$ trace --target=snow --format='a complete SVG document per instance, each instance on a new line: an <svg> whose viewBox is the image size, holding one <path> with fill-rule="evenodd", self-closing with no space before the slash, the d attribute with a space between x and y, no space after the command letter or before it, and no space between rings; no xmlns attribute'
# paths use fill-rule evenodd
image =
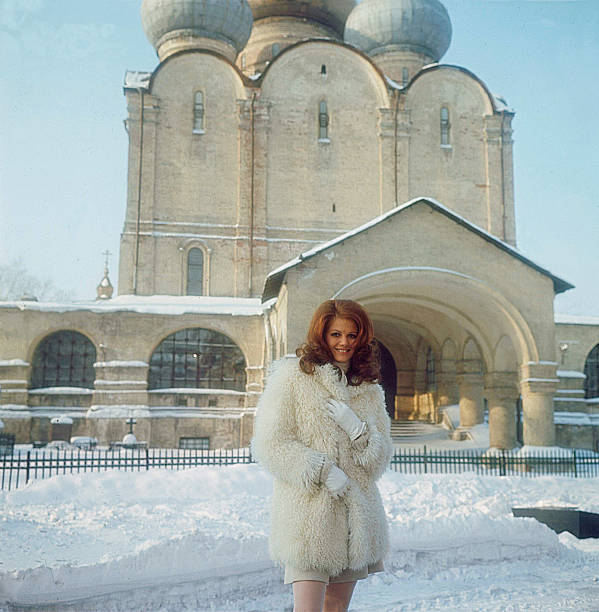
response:
<svg viewBox="0 0 599 612"><path fill-rule="evenodd" d="M114 360L110 361L102 361L93 363L94 368L125 367L138 367L142 368L150 366L147 362L136 360Z"/></svg>
<svg viewBox="0 0 599 612"><path fill-rule="evenodd" d="M591 426L599 426L599 414L592 414L577 412L554 412L554 423L564 425ZM571 399L566 401L572 401Z"/></svg>
<svg viewBox="0 0 599 612"><path fill-rule="evenodd" d="M152 74L151 72L143 71L139 71L127 70L125 74L124 81L124 88L131 88L135 89L140 88L147 90L149 89L149 85Z"/></svg>
<svg viewBox="0 0 599 612"><path fill-rule="evenodd" d="M70 312L83 310L98 313L125 312L134 312L144 314L179 315L186 314L197 314L251 316L262 315L264 308L259 298L245 298L198 296L182 296L160 295L145 296L129 295L120 295L114 298L103 301L85 301L66 303L14 301L10 302L0 302L0 308L17 308L23 311ZM12 360L8 362L0 362L0 365L29 365L21 360Z"/></svg>
<svg viewBox="0 0 599 612"><path fill-rule="evenodd" d="M1 546L0 551L0 611L19 605L39 607L53 603L59 609L99 611L139 610L168 612L216 610L220 612L292 610L291 587L282 585L282 570L273 566L267 555L268 516L273 479L256 464L222 467L205 466L184 471L110 472L65 475L36 481L21 489L0 493ZM391 549L385 571L358 583L350 610L355 611L449 610L453 611L558 610L597 611L599 540L578 540L569 534L558 535L533 519L512 517L512 506L575 506L584 511L599 512L599 479L485 477L473 475L404 475L388 471L379 483L390 526Z"/></svg>
<svg viewBox="0 0 599 612"><path fill-rule="evenodd" d="M557 374L560 378L575 378L586 379L586 375L583 373L578 371L566 370L559 370L558 369Z"/></svg>
<svg viewBox="0 0 599 612"><path fill-rule="evenodd" d="M64 425L73 425L73 419L70 417L63 415L59 416L58 416L51 419L51 424Z"/></svg>
<svg viewBox="0 0 599 612"><path fill-rule="evenodd" d="M576 315L560 314L555 314L555 323L562 324L592 325L595 325L599 326L599 317L597 316Z"/></svg>
<svg viewBox="0 0 599 612"><path fill-rule="evenodd" d="M38 394L49 395L68 395L89 394L93 393L93 389L88 388L74 387L48 387L46 388L41 388L29 389L27 393L34 395Z"/></svg>
<svg viewBox="0 0 599 612"><path fill-rule="evenodd" d="M29 362L27 362L21 359L12 359L10 360L0 360L0 366L30 366Z"/></svg>

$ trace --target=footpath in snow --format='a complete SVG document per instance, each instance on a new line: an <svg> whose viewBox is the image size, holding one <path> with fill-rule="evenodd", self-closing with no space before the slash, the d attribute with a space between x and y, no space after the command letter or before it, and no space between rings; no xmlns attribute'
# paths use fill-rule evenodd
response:
<svg viewBox="0 0 599 612"><path fill-rule="evenodd" d="M255 464L220 467L206 466L183 471L113 472L66 475L33 482L21 489L0 494L0 612L25 609L44 610L182 612L186 611L253 612L292 610L291 588L282 584L282 569L273 566L267 555L268 518L272 478ZM513 518L512 506L547 505L572 505L588 511L599 512L599 480L544 477L538 479L486 477L471 475L402 475L389 471L379 483L390 525L391 549L385 571L358 583L352 603L352 611L454 610L459 611L556 610L599 611L599 540L579 540L566 533L559 536L533 519Z"/></svg>

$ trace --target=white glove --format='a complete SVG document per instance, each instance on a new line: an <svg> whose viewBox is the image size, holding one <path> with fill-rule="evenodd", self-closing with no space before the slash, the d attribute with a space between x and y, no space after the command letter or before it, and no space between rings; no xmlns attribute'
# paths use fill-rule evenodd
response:
<svg viewBox="0 0 599 612"><path fill-rule="evenodd" d="M365 429L366 423L360 420L350 407L340 401L331 398L327 400L326 406L329 414L339 425L345 431L352 441L361 435Z"/></svg>
<svg viewBox="0 0 599 612"><path fill-rule="evenodd" d="M324 483L327 488L333 497L336 498L341 497L345 492L348 482L348 477L342 470L335 465L332 465Z"/></svg>

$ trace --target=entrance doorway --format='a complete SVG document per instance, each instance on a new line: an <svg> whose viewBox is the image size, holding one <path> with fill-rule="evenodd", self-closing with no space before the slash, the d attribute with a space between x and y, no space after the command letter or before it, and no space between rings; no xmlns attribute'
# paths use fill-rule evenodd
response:
<svg viewBox="0 0 599 612"><path fill-rule="evenodd" d="M381 385L384 389L386 408L391 419L395 418L395 399L397 387L397 368L393 357L389 350L377 339L380 353L381 375Z"/></svg>

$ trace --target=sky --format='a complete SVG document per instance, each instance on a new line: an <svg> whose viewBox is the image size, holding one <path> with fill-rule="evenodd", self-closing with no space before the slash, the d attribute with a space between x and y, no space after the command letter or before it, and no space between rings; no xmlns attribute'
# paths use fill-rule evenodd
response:
<svg viewBox="0 0 599 612"><path fill-rule="evenodd" d="M116 288L118 277L118 252L126 199L127 139L123 123L127 113L122 87L125 70L154 70L158 57L143 33L139 16L140 0L0 0L0 52L3 59L0 87L0 263L20 261L30 273L66 291L74 299L93 299L104 265L103 251L110 250L110 277ZM516 112L514 127L515 198L518 248L529 258L577 287L556 298L556 313L599 316L599 128L595 102L599 97L599 0L443 0L453 24L452 44L441 62L463 66L478 75L494 93L502 95Z"/></svg>

